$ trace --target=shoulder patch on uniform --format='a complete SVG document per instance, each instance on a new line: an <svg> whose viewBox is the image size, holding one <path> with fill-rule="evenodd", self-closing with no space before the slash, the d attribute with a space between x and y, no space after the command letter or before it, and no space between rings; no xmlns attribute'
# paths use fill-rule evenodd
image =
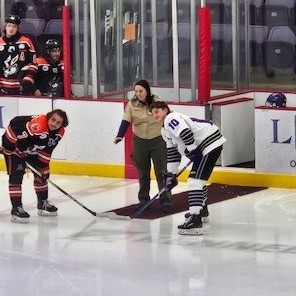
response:
<svg viewBox="0 0 296 296"><path fill-rule="evenodd" d="M32 123L31 126L31 130L35 132L38 132L36 131L40 130L41 126L39 123L35 122L36 123Z"/></svg>

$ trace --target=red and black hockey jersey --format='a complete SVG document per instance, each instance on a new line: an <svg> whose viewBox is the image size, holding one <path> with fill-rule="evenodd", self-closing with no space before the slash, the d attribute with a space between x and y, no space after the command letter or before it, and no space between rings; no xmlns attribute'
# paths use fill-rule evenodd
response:
<svg viewBox="0 0 296 296"><path fill-rule="evenodd" d="M35 48L32 42L29 38L22 35L18 33L14 36L10 38L5 37L7 36L0 37L0 88L4 93L11 94L19 94L21 80L23 80L25 76L27 80L32 80L32 84L37 71L36 58L36 53Z"/></svg>
<svg viewBox="0 0 296 296"><path fill-rule="evenodd" d="M2 138L3 153L7 155L11 154L17 149L30 155L34 155L38 156L38 161L42 163L42 166L48 166L50 161L51 155L54 149L63 136L65 131L64 127L58 128L60 129L54 131L50 131L48 127L48 120L46 115L40 115L36 116L18 116L11 120L9 125L6 130Z"/></svg>

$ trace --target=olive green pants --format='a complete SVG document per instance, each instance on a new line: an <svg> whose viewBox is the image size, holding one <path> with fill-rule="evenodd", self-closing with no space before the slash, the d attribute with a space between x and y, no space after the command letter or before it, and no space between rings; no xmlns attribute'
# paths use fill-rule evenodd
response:
<svg viewBox="0 0 296 296"><path fill-rule="evenodd" d="M151 167L151 160L152 160L154 168L155 175L157 180L159 190L163 189L163 183L162 172L167 169L167 152L165 143L161 136L149 140L140 138L134 135L133 136L133 151L132 158L134 164L137 169L139 177L139 191L138 196L140 203L146 203L150 198L150 185L151 179L150 175ZM160 201L162 205L171 205L171 196L170 192L164 192L160 197Z"/></svg>

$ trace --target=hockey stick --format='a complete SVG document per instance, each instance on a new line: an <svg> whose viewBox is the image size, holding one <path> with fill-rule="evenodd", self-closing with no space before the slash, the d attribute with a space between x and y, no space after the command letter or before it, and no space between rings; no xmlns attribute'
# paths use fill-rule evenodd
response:
<svg viewBox="0 0 296 296"><path fill-rule="evenodd" d="M65 195L71 199L79 205L90 213L94 216L97 216L97 213L91 210L86 207L73 197L61 188L56 184L49 179L47 179L48 182ZM40 177L42 177L42 175L38 170L33 167L27 162L25 162L27 167L33 172L39 176Z"/></svg>
<svg viewBox="0 0 296 296"><path fill-rule="evenodd" d="M132 219L136 217L140 214L150 205L159 197L160 197L160 195L166 191L165 187L164 187L151 199L146 203L137 211L132 215L129 217ZM178 177L191 165L192 161L190 160L178 173L176 176L176 178Z"/></svg>
<svg viewBox="0 0 296 296"><path fill-rule="evenodd" d="M114 212L111 212L97 213L91 210L85 206L68 193L61 188L59 186L49 179L47 181L53 186L64 194L75 202L94 216L99 217L107 218L111 220L128 220L132 219L128 216L124 216L118 215ZM33 167L27 162L25 162L27 167L33 172L37 174L40 178L42 176L40 172ZM4 150L2 146L0 146L0 154L3 154L3 150Z"/></svg>
<svg viewBox="0 0 296 296"><path fill-rule="evenodd" d="M103 217L108 218L111 220L130 220L130 217L126 216L120 216L115 213L116 212L102 213L97 213L91 210L85 206L80 202L68 193L61 188L59 186L49 179L47 179L48 182L57 189L65 195L75 202L80 206L90 213L94 216L99 217ZM27 162L25 162L27 167L33 172L36 174L40 177L42 177L41 173L33 167Z"/></svg>

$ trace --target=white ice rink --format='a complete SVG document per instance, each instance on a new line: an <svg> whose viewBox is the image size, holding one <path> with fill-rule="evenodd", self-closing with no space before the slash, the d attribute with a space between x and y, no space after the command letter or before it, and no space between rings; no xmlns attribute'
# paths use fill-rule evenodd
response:
<svg viewBox="0 0 296 296"><path fill-rule="evenodd" d="M296 295L296 190L280 189L269 189L241 197L209 205L211 223L205 225L205 234L200 237L190 237L177 235L176 226L184 221L183 213L154 220L143 220L117 221L95 217L50 185L50 201L59 208L59 215L55 217L38 217L36 211L36 199L32 183L32 175L25 176L23 187L23 199L24 207L31 215L29 224L16 224L10 222L10 212L11 208L7 188L7 175L1 171L0 176L0 191L1 195L0 210L0 296L35 296L60 295L64 296L89 295L107 296L111 295L146 296L286 296ZM102 212L137 202L138 181L89 177L74 177L53 175L50 179L94 212ZM179 184L177 191L186 190L186 184ZM154 180L151 195L157 192Z"/></svg>

